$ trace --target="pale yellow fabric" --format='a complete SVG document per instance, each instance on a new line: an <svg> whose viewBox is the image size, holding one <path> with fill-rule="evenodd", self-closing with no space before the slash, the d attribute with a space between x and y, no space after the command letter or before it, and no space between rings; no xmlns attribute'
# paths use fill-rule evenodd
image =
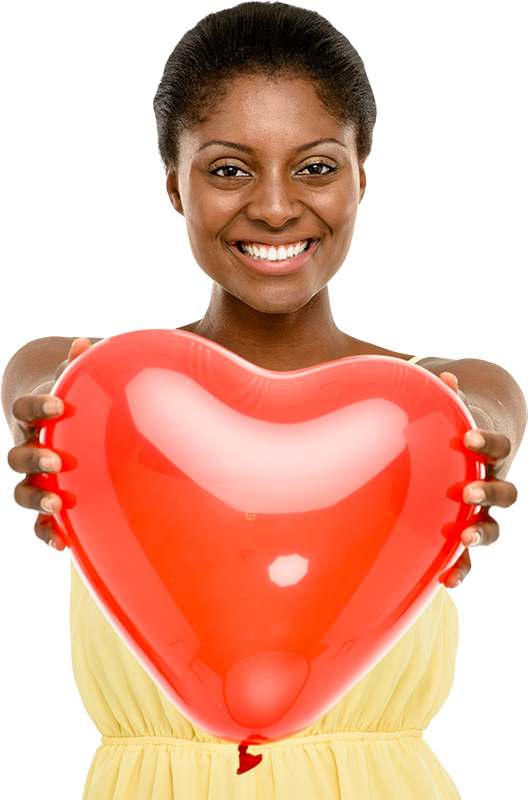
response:
<svg viewBox="0 0 528 800"><path fill-rule="evenodd" d="M77 574L73 569L71 613L72 649L75 678L85 707L102 734L102 744L95 754L87 779L84 800L431 800L460 797L451 779L422 738L422 731L444 703L452 684L458 636L457 610L444 587L408 632L373 670L321 719L300 735L251 751L265 753L261 765L242 775L235 775L238 764L237 746L218 741L192 725L164 696L110 626Z"/></svg>

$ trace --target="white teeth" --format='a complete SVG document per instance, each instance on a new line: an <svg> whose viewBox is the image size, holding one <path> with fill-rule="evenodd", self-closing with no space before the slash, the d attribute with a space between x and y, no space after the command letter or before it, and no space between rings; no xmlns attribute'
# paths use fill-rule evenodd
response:
<svg viewBox="0 0 528 800"><path fill-rule="evenodd" d="M241 249L245 254L257 259L263 259L271 261L280 261L297 256L308 248L308 240L295 245L291 244L287 248L284 246L276 247L270 246L269 248L261 247L241 242Z"/></svg>

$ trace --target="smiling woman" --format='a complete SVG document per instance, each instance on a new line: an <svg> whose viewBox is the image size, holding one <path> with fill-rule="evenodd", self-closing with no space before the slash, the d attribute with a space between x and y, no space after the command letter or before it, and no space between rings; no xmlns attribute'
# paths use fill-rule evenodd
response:
<svg viewBox="0 0 528 800"><path fill-rule="evenodd" d="M235 298L256 312L274 314L301 312L311 303L310 312L328 305L326 286L344 262L352 239L357 210L365 188L365 172L358 159L355 127L340 122L324 108L312 84L303 78L270 79L262 75L249 75L232 80L230 94L218 101L205 120L182 131L177 165L168 167L167 188L174 208L185 216L191 249L198 264L215 282L214 307L191 331L210 338L208 326ZM346 348L346 339L325 314L326 325L315 326L311 334L327 345L327 356L317 360L332 360L334 347ZM292 118L286 131L280 119L286 107ZM311 345L299 328L298 347ZM230 346L227 329L220 344ZM249 351L242 355L253 361Z"/></svg>
<svg viewBox="0 0 528 800"><path fill-rule="evenodd" d="M365 162L371 148L377 106L362 61L348 40L317 13L280 3L245 3L206 17L184 36L168 60L155 100L159 146L166 173L166 187L173 208L184 218L194 259L213 284L210 302L203 316L182 328L223 346L258 366L277 371L296 370L351 356L380 355L411 361L412 353L401 353L395 341L390 347L371 344L342 331L335 322L329 303L328 284L344 263L352 241L358 209L366 190ZM443 704L451 688L458 636L456 610L445 587L394 649L324 717L286 741L261 746L263 759L258 769L236 776L237 749L194 726L167 700L112 630L74 571L72 581L72 643L75 677L86 709L104 736L86 781L84 800L200 800L207 797L252 800L323 800L346 796L352 800L423 800L460 797L453 781L423 740L423 731ZM499 366L475 359L430 358L420 359L420 365L439 376L466 401L481 429L466 436L465 444L486 462L486 479L465 487L464 502L482 508L476 523L461 534L466 550L445 581L449 589L459 585L470 569L468 547L495 542L499 525L489 514L490 506L508 507L516 501L516 488L504 479L519 446L526 421L526 404L514 379ZM17 444L9 454L11 468L27 476L14 491L19 505L40 512L35 528L37 536L58 550L65 548L53 517L61 508L61 498L40 488L33 476L62 469L59 455L38 446L38 423L62 415L63 404L47 394L66 364L90 347L90 341L51 336L26 345L9 362L3 385L3 405Z"/></svg>

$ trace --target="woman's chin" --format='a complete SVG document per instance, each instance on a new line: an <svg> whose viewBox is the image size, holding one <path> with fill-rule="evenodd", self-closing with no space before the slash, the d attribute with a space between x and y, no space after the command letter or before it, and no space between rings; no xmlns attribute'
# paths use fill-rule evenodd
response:
<svg viewBox="0 0 528 800"><path fill-rule="evenodd" d="M303 308L314 298L314 292L287 292L281 287L277 291L269 290L256 296L249 296L246 294L234 295L235 298L249 308L262 314L277 315L291 314L299 311Z"/></svg>

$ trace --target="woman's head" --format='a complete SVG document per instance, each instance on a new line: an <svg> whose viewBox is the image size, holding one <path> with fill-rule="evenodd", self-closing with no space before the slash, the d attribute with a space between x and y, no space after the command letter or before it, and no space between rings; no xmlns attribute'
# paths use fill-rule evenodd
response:
<svg viewBox="0 0 528 800"><path fill-rule="evenodd" d="M272 80L282 77L302 77L312 82L318 97L327 110L342 123L354 125L359 160L361 164L370 152L376 113L375 100L361 59L348 40L318 13L282 3L248 2L207 16L183 36L169 58L154 101L158 130L159 150L166 168L177 163L179 138L183 129L199 123L214 109L216 103L228 93L231 81L239 75L264 75Z"/></svg>

